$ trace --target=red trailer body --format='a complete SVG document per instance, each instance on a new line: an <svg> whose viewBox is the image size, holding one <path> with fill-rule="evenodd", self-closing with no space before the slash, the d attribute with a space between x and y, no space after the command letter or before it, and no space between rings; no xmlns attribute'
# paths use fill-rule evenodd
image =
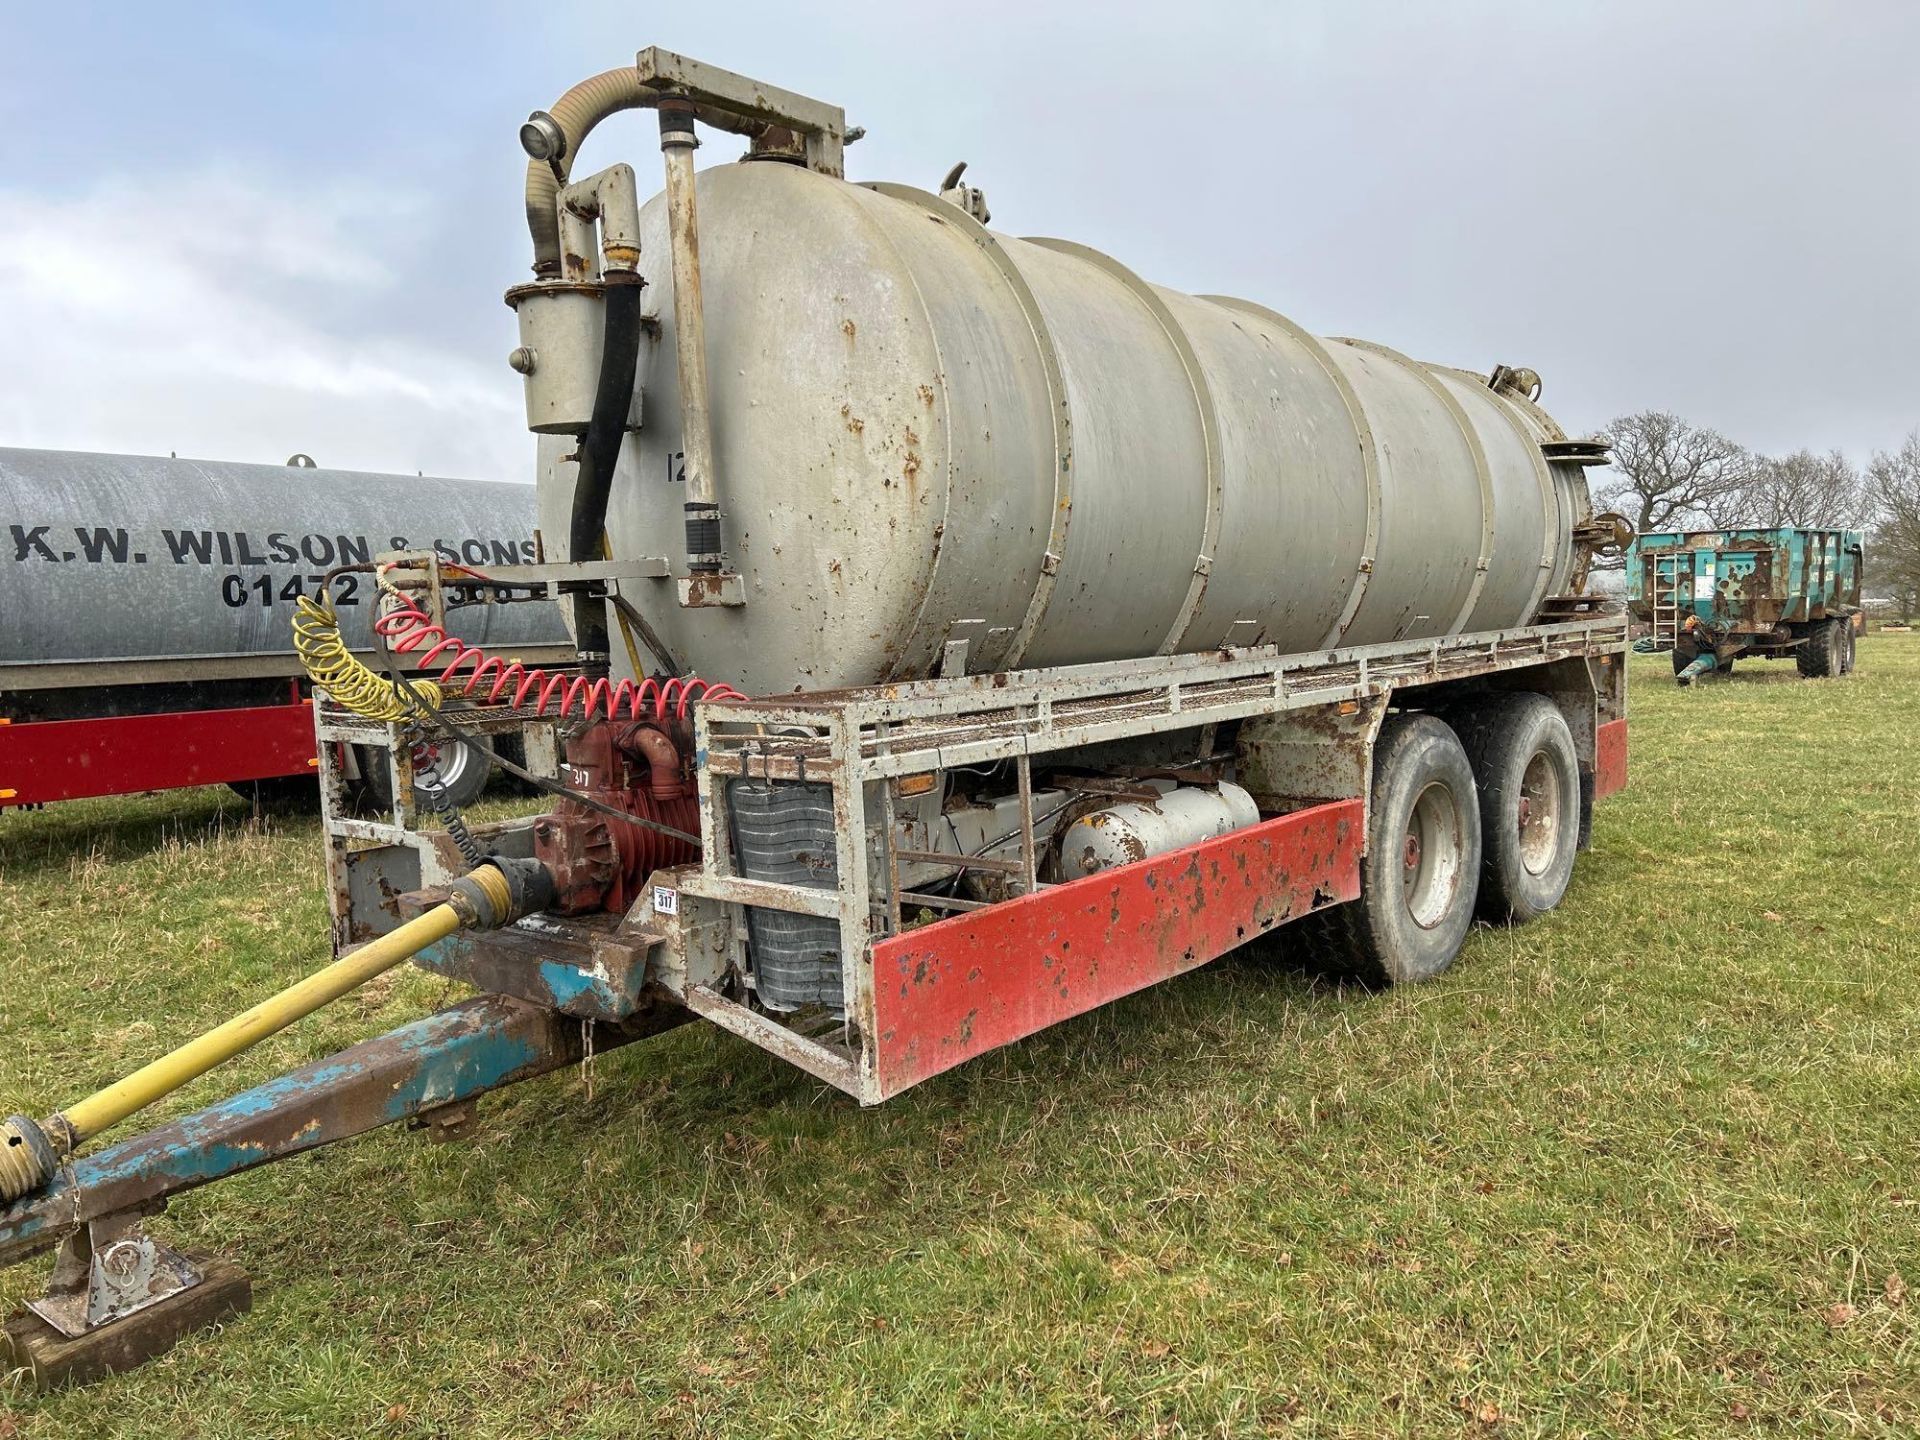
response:
<svg viewBox="0 0 1920 1440"><path fill-rule="evenodd" d="M0 719L0 808L102 796L310 775L317 766L311 699L297 695L283 704L19 723Z"/></svg>

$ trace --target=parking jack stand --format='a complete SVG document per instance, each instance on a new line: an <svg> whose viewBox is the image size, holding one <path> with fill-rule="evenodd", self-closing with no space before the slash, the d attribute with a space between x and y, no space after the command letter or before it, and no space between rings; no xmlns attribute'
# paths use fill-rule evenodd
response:
<svg viewBox="0 0 1920 1440"><path fill-rule="evenodd" d="M241 1268L216 1258L190 1258L147 1236L135 1211L95 1217L62 1240L46 1292L7 1320L3 1329L11 1368L27 1369L40 1390L87 1383L135 1367L168 1351L183 1337L250 1309L251 1283Z"/></svg>

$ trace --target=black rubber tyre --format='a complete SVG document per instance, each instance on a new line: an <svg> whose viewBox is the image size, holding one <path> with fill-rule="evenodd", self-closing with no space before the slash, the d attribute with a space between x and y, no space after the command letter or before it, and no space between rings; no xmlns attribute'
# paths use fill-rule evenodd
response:
<svg viewBox="0 0 1920 1440"><path fill-rule="evenodd" d="M1840 662L1838 673L1844 676L1853 673L1856 667L1856 658L1857 636L1851 618L1846 618L1834 623L1839 634Z"/></svg>
<svg viewBox="0 0 1920 1440"><path fill-rule="evenodd" d="M1451 965L1473 922L1481 864L1481 823L1473 771L1458 737L1448 725L1430 714L1390 717L1376 744L1367 855L1362 863L1361 898L1324 912L1316 948L1328 965L1373 986L1418 982L1438 976Z"/></svg>
<svg viewBox="0 0 1920 1440"><path fill-rule="evenodd" d="M304 776L278 777L260 780L227 782L229 789L262 810L317 811L319 807L319 786L315 777L311 774Z"/></svg>
<svg viewBox="0 0 1920 1440"><path fill-rule="evenodd" d="M1580 840L1581 788L1578 758L1571 731L1559 709L1543 695L1515 693L1493 698L1456 718L1456 726L1478 784L1483 859L1477 909L1488 920L1521 925L1556 908L1570 883Z"/></svg>
<svg viewBox="0 0 1920 1440"><path fill-rule="evenodd" d="M489 736L489 742L502 760L526 768L528 763L523 737L515 733ZM537 787L502 767L496 767L496 776L511 793L522 795L540 794Z"/></svg>
<svg viewBox="0 0 1920 1440"><path fill-rule="evenodd" d="M1812 627L1795 652L1796 666L1801 676L1808 678L1824 678L1837 674L1841 645L1836 626L1831 621L1822 621Z"/></svg>
<svg viewBox="0 0 1920 1440"><path fill-rule="evenodd" d="M478 800L491 778L492 764L484 755L449 737L438 743L439 765L445 795L456 808L463 808ZM362 784L372 804L380 810L391 812L393 801L390 771L385 751L369 747L358 747L357 754ZM416 784L415 804L423 809L432 807L424 791Z"/></svg>

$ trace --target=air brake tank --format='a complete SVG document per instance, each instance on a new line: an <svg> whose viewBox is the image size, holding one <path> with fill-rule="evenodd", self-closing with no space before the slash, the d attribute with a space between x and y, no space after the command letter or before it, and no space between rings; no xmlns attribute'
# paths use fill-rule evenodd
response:
<svg viewBox="0 0 1920 1440"><path fill-rule="evenodd" d="M1590 511L1582 471L1541 452L1564 434L1517 389L1356 340L1321 340L1259 303L1164 290L1084 245L992 233L956 204L907 186L854 184L792 165L749 161L703 169L696 188L715 461L728 559L744 580L744 606L682 609L668 580L643 582L636 597L671 644L706 676L758 693L924 677L964 638L969 671L1046 666L1264 643L1299 651L1525 625L1585 568L1570 532ZM684 492L666 206L658 195L640 213L648 330L639 361L639 426L622 451L607 524L616 554L679 558ZM542 436L542 531L565 535L576 439Z"/></svg>

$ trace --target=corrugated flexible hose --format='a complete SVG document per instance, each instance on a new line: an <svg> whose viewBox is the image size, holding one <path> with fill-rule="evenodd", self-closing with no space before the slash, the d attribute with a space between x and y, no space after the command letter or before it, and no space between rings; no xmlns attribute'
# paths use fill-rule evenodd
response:
<svg viewBox="0 0 1920 1440"><path fill-rule="evenodd" d="M545 161L530 161L526 172L525 203L527 221L534 247L534 269L537 274L556 274L561 263L556 203L558 192L586 135L602 120L618 111L649 106L657 102L658 96L642 86L635 67L610 70L574 85L549 110L565 136L565 150L558 160L559 176Z"/></svg>

